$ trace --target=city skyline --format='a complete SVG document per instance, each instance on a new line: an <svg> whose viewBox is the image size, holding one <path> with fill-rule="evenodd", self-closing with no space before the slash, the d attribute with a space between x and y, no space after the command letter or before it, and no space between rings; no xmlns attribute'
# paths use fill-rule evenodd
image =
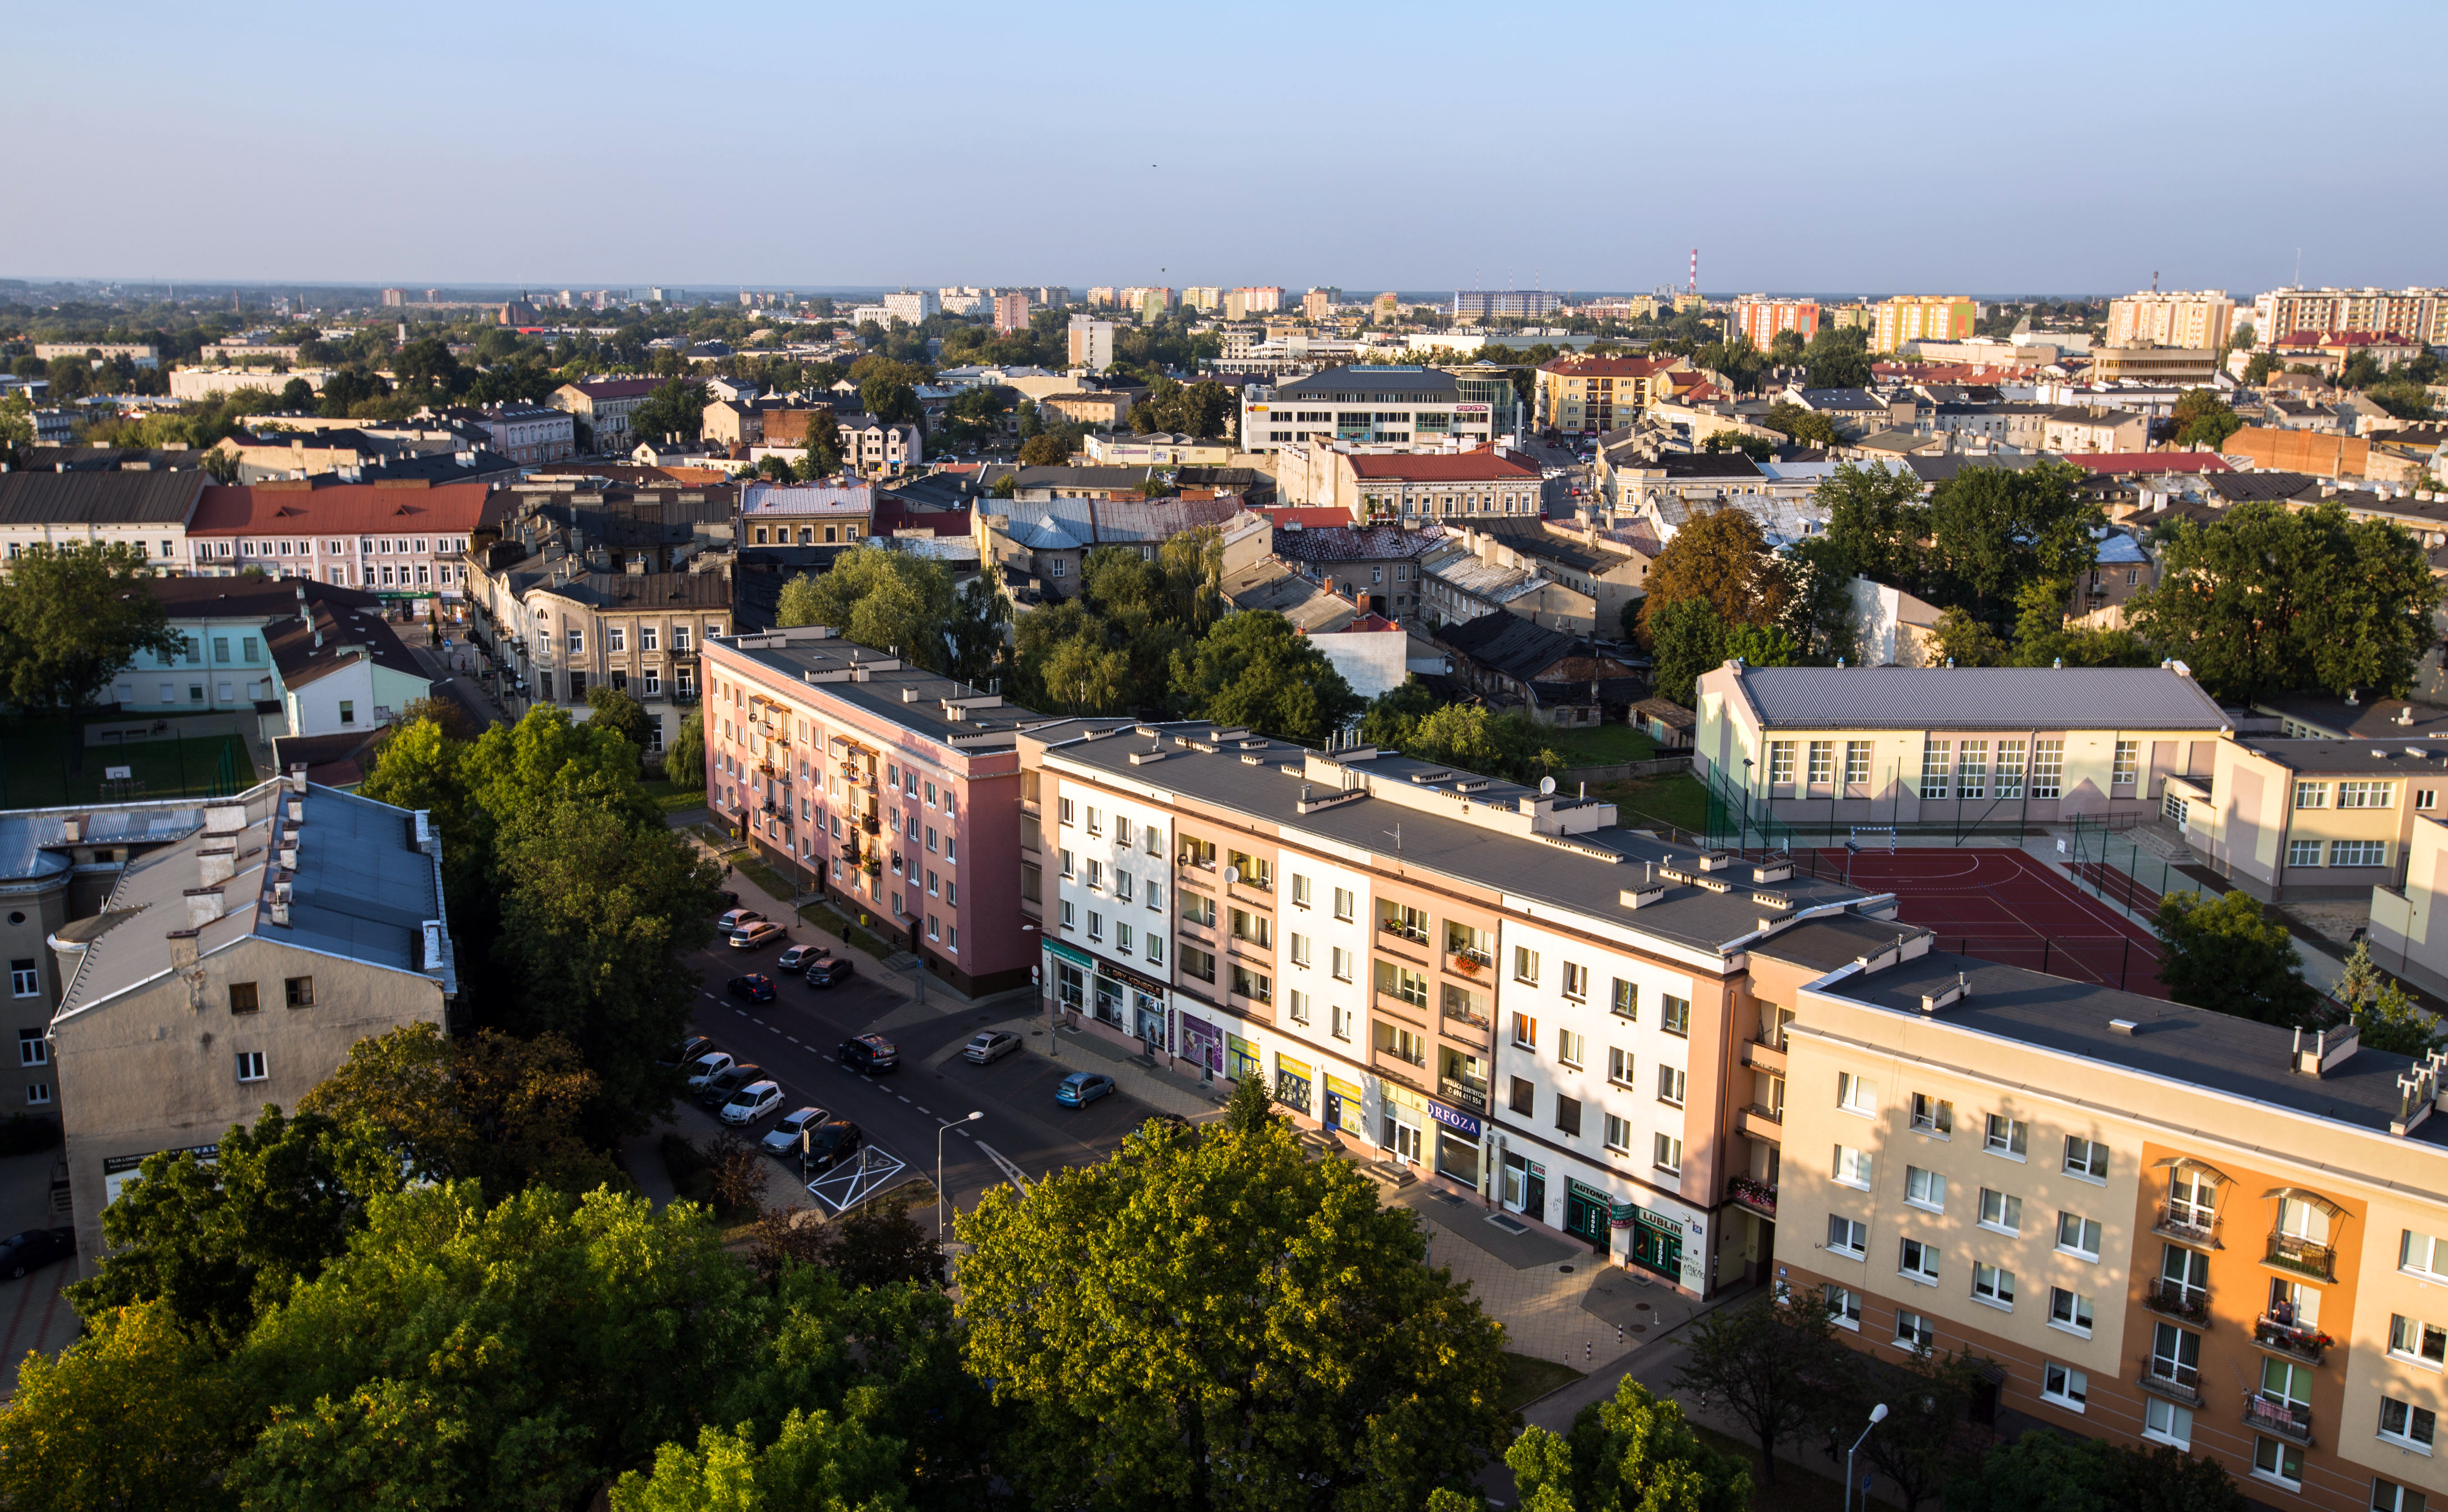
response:
<svg viewBox="0 0 2448 1512"><path fill-rule="evenodd" d="M1005 283L1316 283L1376 269L1382 289L1681 287L1695 244L1703 289L2022 290L2265 289L2299 281L2341 286L2431 284L2448 212L2401 187L2422 178L2422 103L2414 91L2361 97L2352 154L2315 132L2256 131L2225 155L2188 152L2165 122L2229 120L2279 28L2301 20L2271 6L2060 10L2058 33L2184 64L2144 72L2104 67L2076 43L2038 55L2019 21L1904 3L1835 19L1794 6L1737 20L1666 9L1552 9L1509 85L1451 39L1469 12L1258 12L1235 18L1235 38L1300 28L1297 56L1208 39L1186 19L1081 7L1024 36L994 36L998 13L954 5L943 27L994 41L837 78L787 44L717 60L749 155L720 152L720 136L662 124L701 100L643 12L615 6L583 35L564 35L547 18L449 5L406 36L351 15L315 16L318 48L346 66L284 70L278 89L236 88L288 9L256 6L213 28L174 16L111 38L124 106L92 113L83 67L37 73L0 110L21 141L77 118L79 151L32 154L18 175L19 202L65 211L23 217L1 274L29 278L516 285L547 269L558 286L838 287L974 282L982 263ZM890 15L845 9L807 19L762 6L726 16L736 36L804 35L840 57L888 57L906 39ZM1808 67L1763 72L1756 102L1730 95L1724 67L1682 65L1807 43ZM2448 30L2436 9L2375 4L2340 16L2421 49ZM93 162L151 161L174 138L186 160L221 171L147 174L141 192L97 192ZM72 58L94 49L72 12L27 18L29 54ZM811 123L804 149L751 130L762 100ZM482 87L462 38L483 33L490 57L544 59ZM2391 205L2389 218L2272 216L2257 205ZM1936 28L1960 66L1895 70ZM1492 209L1548 203L1560 234ZM1083 45L1127 23L1136 44L1126 54ZM1109 138L1092 158L1050 146L1095 130ZM911 79L937 100L987 107L909 110ZM1353 63L1341 87L1317 87L1337 55ZM1071 103L1081 83L1096 85L1095 113ZM684 214L703 195L738 212Z"/></svg>

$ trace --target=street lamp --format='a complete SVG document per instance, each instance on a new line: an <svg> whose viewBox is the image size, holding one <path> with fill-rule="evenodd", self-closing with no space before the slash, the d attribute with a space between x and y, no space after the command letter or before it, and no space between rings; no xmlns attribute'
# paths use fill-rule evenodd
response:
<svg viewBox="0 0 2448 1512"><path fill-rule="evenodd" d="M1874 1406L1870 1413L1868 1423L1847 1452L1844 1504L1845 1512L1850 1512L1850 1502L1853 1491L1853 1476L1854 1455L1872 1428L1885 1418L1889 1409L1884 1403Z"/></svg>
<svg viewBox="0 0 2448 1512"><path fill-rule="evenodd" d="M1754 763L1750 758L1745 758L1742 764L1745 769L1745 775L1743 792L1743 825L1738 841L1737 850L1738 856L1747 845L1748 834L1748 802L1751 772Z"/></svg>
<svg viewBox="0 0 2448 1512"><path fill-rule="evenodd" d="M938 1195L938 1240L939 1257L942 1251L946 1203L942 1174L943 1164L943 1143L945 1131L959 1125L983 1119L983 1111L973 1110L963 1118L941 1122L939 1125L936 1174L936 1188Z"/></svg>

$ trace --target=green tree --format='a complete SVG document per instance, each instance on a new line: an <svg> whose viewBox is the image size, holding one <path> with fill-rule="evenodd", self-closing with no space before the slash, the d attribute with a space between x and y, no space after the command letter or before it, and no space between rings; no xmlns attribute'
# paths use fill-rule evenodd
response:
<svg viewBox="0 0 2448 1512"><path fill-rule="evenodd" d="M1740 1459L1710 1448L1690 1427L1677 1401L1656 1397L1641 1384L1626 1376L1610 1399L1582 1408L1566 1437L1537 1427L1528 1427L1504 1454L1524 1512L1743 1512L1750 1505L1751 1475Z"/></svg>
<svg viewBox="0 0 2448 1512"><path fill-rule="evenodd" d="M2281 369L2282 360L2276 352L2264 350L2256 353L2248 359L2243 376L2243 382L2248 386L2258 387L2264 385Z"/></svg>
<svg viewBox="0 0 2448 1512"><path fill-rule="evenodd" d="M1687 1343L1687 1357L1674 1383L1676 1390L1694 1390L1718 1403L1747 1428L1760 1449L1769 1485L1775 1484L1778 1446L1800 1437L1817 1419L1828 1374L1840 1351L1825 1293L1809 1288L1784 1299L1764 1294L1742 1307L1717 1309L1695 1319Z"/></svg>
<svg viewBox="0 0 2448 1512"><path fill-rule="evenodd" d="M822 576L802 576L786 584L777 621L781 625L826 624L850 640L932 671L947 671L951 656L947 633L956 610L950 574L941 562L879 546L864 545L843 551Z"/></svg>
<svg viewBox="0 0 2448 1512"><path fill-rule="evenodd" d="M283 411L313 413L316 405L316 397L311 385L301 378L292 378L281 388L280 405Z"/></svg>
<svg viewBox="0 0 2448 1512"><path fill-rule="evenodd" d="M2214 389L2193 388L2181 393L2171 412L2177 427L2175 441L2181 445L2215 450L2246 424Z"/></svg>
<svg viewBox="0 0 2448 1512"><path fill-rule="evenodd" d="M1780 400L1772 404L1763 422L1768 427L1784 433L1799 444L1826 447L1840 444L1844 437L1827 416L1788 400ZM1795 336L1795 332L1782 332L1779 337Z"/></svg>
<svg viewBox="0 0 2448 1512"><path fill-rule="evenodd" d="M2375 384L2363 389L2364 395L2397 419L2408 421L2426 421L2434 418L2434 409L2426 386L2412 379L2394 375L2386 381Z"/></svg>
<svg viewBox="0 0 2448 1512"><path fill-rule="evenodd" d="M403 387L413 389L452 393L462 387L463 375L461 367L444 340L437 336L427 336L407 344L392 357L392 369Z"/></svg>
<svg viewBox="0 0 2448 1512"><path fill-rule="evenodd" d="M1809 387L1818 388L1866 387L1872 377L1872 367L1867 349L1867 332L1859 327L1824 326L1806 348L1804 359Z"/></svg>
<svg viewBox="0 0 2448 1512"><path fill-rule="evenodd" d="M1281 615L1269 610L1234 614L1217 624L1191 650L1175 652L1172 658L1172 696L1186 717L1244 726L1257 732L1316 747L1358 714L1364 706L1336 668Z"/></svg>
<svg viewBox="0 0 2448 1512"><path fill-rule="evenodd" d="M1371 701L1364 711L1360 735L1365 742L1381 747L1405 749L1416 724L1444 705L1442 700L1415 676L1406 674L1405 681Z"/></svg>
<svg viewBox="0 0 2448 1512"><path fill-rule="evenodd" d="M683 718L666 753L664 767L666 777L678 791L702 791L704 786L705 750L702 710L692 710Z"/></svg>
<svg viewBox="0 0 2448 1512"><path fill-rule="evenodd" d="M1193 1133L1144 1127L1111 1160L1053 1174L1023 1201L992 1191L957 1226L972 1252L963 1264L959 1313L968 1323L968 1368L1023 1414L1023 1430L1010 1438L1006 1473L1039 1497L1085 1507L1407 1509L1477 1470L1503 1434L1498 1329L1444 1270L1427 1268L1422 1233L1411 1214L1381 1207L1375 1189L1345 1162L1308 1160L1281 1120L1228 1121Z"/></svg>
<svg viewBox="0 0 2448 1512"><path fill-rule="evenodd" d="M1703 443L1702 450L1707 453L1738 452L1756 462L1766 462L1773 459L1776 449L1774 444L1769 440L1730 430L1719 430L1710 434Z"/></svg>
<svg viewBox="0 0 2448 1512"><path fill-rule="evenodd" d="M808 415L802 456L794 473L800 482L813 482L835 476L843 470L844 459L841 446L839 420L831 406L820 406Z"/></svg>
<svg viewBox="0 0 2448 1512"><path fill-rule="evenodd" d="M2075 1439L2039 1428L1987 1451L1977 1470L1959 1476L1946 1493L1949 1512L2245 1512L2250 1503L2219 1461L2162 1446L2132 1447L2094 1439Z"/></svg>
<svg viewBox="0 0 2448 1512"><path fill-rule="evenodd" d="M1929 527L1929 512L1919 479L1911 471L1845 463L1815 489L1814 498L1829 511L1826 537L1853 572L1886 586L1906 588L1921 580L1921 543Z"/></svg>
<svg viewBox="0 0 2448 1512"><path fill-rule="evenodd" d="M1721 646L1721 659L1739 659L1751 667L1783 667L1798 665L1802 663L1802 648L1782 626L1749 624L1730 627Z"/></svg>
<svg viewBox="0 0 2448 1512"><path fill-rule="evenodd" d="M2319 995L2305 981L2302 965L2285 923L2264 917L2263 905L2249 894L2236 888L2211 902L2190 891L2164 894L2152 927L2166 949L2156 973L2177 1002L2283 1026L2301 1025L2315 1007Z"/></svg>
<svg viewBox="0 0 2448 1512"><path fill-rule="evenodd" d="M993 574L981 571L955 593L952 614L947 633L949 642L948 673L973 687L983 687L992 678L1009 676L1011 656L1008 633L1012 616L1011 604Z"/></svg>
<svg viewBox="0 0 2448 1512"><path fill-rule="evenodd" d="M1873 1402L1889 1406L1888 1415L1861 1441L1861 1457L1887 1478L1901 1495L1904 1512L1916 1512L1976 1461L1982 1434L1967 1421L1976 1389L1991 1362L1964 1351L1939 1352L1922 1348L1894 1365L1846 1351L1842 1363L1846 1369L1830 1379L1845 1384L1822 1396L1828 1414L1822 1427L1841 1428L1848 1438L1866 1420Z"/></svg>
<svg viewBox="0 0 2448 1512"><path fill-rule="evenodd" d="M630 415L630 434L638 440L660 445L672 435L685 441L698 439L702 429L702 413L710 398L703 384L676 377L659 386Z"/></svg>
<svg viewBox="0 0 2448 1512"><path fill-rule="evenodd" d="M2208 526L2178 520L2162 539L2163 579L2129 603L2126 619L2135 633L2164 654L2183 658L2208 691L2221 700L2246 701L2280 691L2317 687L2339 694L2357 689L2398 694L2411 688L2416 663L2432 643L2431 617L2441 595L2419 542L2401 527L2382 520L2351 521L2333 500L2299 513L2272 501L2234 504Z"/></svg>
<svg viewBox="0 0 2448 1512"><path fill-rule="evenodd" d="M1823 666L1859 660L1858 631L1852 597L1853 568L1841 547L1824 535L1806 537L1789 544L1782 554L1782 566L1793 587L1788 603L1784 626L1800 651L1801 662Z"/></svg>
<svg viewBox="0 0 2448 1512"><path fill-rule="evenodd" d="M2106 527L2101 509L2081 497L2082 470L2063 463L2046 463L2020 471L1988 466L1962 469L1933 490L1927 516L1929 538L1922 562L1923 576L1939 603L1961 608L1995 631L2008 628L2022 588L2036 580L2074 581L2095 563L2097 533Z"/></svg>
<svg viewBox="0 0 2448 1512"><path fill-rule="evenodd" d="M1950 607L1941 613L1929 634L1933 661L1963 668L1985 668L2008 665L2012 657L2011 644L1962 607Z"/></svg>
<svg viewBox="0 0 2448 1512"><path fill-rule="evenodd" d="M2448 1031L2443 1030L2437 1016L2418 1006L2400 982L2388 979L2367 1004L2357 1006L2352 1012L2353 1022L2359 1027L2361 1043L2366 1048L2420 1060L2448 1039Z"/></svg>
<svg viewBox="0 0 2448 1512"><path fill-rule="evenodd" d="M145 581L149 575L142 547L114 542L93 546L31 544L10 561L6 591L0 593L0 695L28 711L73 710L89 705L143 652L168 658L185 651L185 639L169 627L167 614Z"/></svg>
<svg viewBox="0 0 2448 1512"><path fill-rule="evenodd" d="M1540 778L1560 774L1568 764L1554 746L1547 728L1520 713L1493 713L1482 705L1447 703L1436 706L1411 725L1395 744L1407 755L1523 784L1536 784Z"/></svg>
<svg viewBox="0 0 2448 1512"><path fill-rule="evenodd" d="M1059 426L1024 440L1020 447L1019 462L1024 466L1066 466L1079 443L1078 433L1066 426Z"/></svg>
<svg viewBox="0 0 2448 1512"><path fill-rule="evenodd" d="M1709 599L1718 619L1727 625L1775 624L1784 616L1792 594L1792 583L1752 516L1739 507L1727 507L1687 521L1660 553L1648 575L1642 619L1645 637L1654 643L1656 615L1668 606L1694 597Z"/></svg>
<svg viewBox="0 0 2448 1512"><path fill-rule="evenodd" d="M1660 605L1653 593L1646 619L1652 641L1653 687L1656 695L1688 708L1694 707L1696 677L1723 662L1728 628L1713 603L1706 596L1694 595Z"/></svg>
<svg viewBox="0 0 2448 1512"><path fill-rule="evenodd" d="M804 1508L811 1512L897 1512L910 1503L900 1477L902 1444L873 1435L859 1421L836 1422L823 1410L809 1413L794 1409L772 1444L760 1446L750 1423L729 1433L710 1425L700 1429L695 1452L667 1442L657 1451L652 1471L629 1471L610 1490L611 1512L765 1512L769 1509Z"/></svg>
<svg viewBox="0 0 2448 1512"><path fill-rule="evenodd" d="M0 1413L0 1502L54 1512L113 1512L133 1507L173 1512L214 1512L238 1505L221 1478L244 1430L247 1394L228 1365L163 1302L88 1314L84 1335L55 1358L35 1351L23 1356L10 1409Z"/></svg>
<svg viewBox="0 0 2448 1512"><path fill-rule="evenodd" d="M586 690L590 712L589 723L616 733L641 752L650 745L655 722L640 702L624 690L600 684Z"/></svg>

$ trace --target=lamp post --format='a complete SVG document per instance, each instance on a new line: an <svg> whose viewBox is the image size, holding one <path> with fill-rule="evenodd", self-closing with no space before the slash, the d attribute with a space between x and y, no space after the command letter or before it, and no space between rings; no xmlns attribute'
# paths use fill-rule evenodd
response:
<svg viewBox="0 0 2448 1512"><path fill-rule="evenodd" d="M1878 1404L1871 1409L1868 1423L1847 1452L1844 1504L1845 1512L1850 1512L1850 1504L1853 1492L1853 1477L1854 1456L1861 1444L1875 1426L1884 1420L1888 1410L1884 1404Z"/></svg>
<svg viewBox="0 0 2448 1512"><path fill-rule="evenodd" d="M1742 828L1737 846L1738 855L1746 848L1748 837L1748 810L1749 791L1753 765L1752 759L1745 758L1742 764L1745 769L1745 777L1743 788L1743 814Z"/></svg>
<svg viewBox="0 0 2448 1512"><path fill-rule="evenodd" d="M983 1119L983 1111L973 1110L963 1118L941 1122L939 1125L936 1174L936 1188L938 1195L938 1248L940 1257L942 1250L946 1202L942 1177L943 1162L943 1143L945 1131L959 1125Z"/></svg>

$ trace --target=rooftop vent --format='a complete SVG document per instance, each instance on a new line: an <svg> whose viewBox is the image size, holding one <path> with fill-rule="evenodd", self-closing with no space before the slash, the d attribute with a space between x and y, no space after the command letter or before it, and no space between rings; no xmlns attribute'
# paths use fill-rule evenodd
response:
<svg viewBox="0 0 2448 1512"><path fill-rule="evenodd" d="M1933 993L1923 993L1920 999L1922 1012L1929 1014L1969 996L1968 980L1960 971L1957 981Z"/></svg>
<svg viewBox="0 0 2448 1512"><path fill-rule="evenodd" d="M2108 1027L2113 1032L2128 1036L2137 1035L2140 1031L2140 1026L2136 1020L2119 1018L2111 1020Z"/></svg>
<svg viewBox="0 0 2448 1512"><path fill-rule="evenodd" d="M2306 1045L2306 1031L2299 1028L2294 1031L2290 1068L2298 1074L2324 1077L2352 1056L2360 1048L2360 1026L2350 1023L2342 1027L2311 1031Z"/></svg>

